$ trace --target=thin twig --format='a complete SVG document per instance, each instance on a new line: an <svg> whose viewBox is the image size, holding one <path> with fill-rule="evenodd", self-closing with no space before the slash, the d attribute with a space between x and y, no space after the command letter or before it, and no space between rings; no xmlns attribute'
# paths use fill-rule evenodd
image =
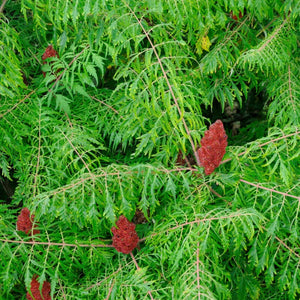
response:
<svg viewBox="0 0 300 300"><path fill-rule="evenodd" d="M131 251L130 253L131 257L138 271L139 269L140 271L140 269L136 260ZM154 300L153 295L152 297L151 291L148 291L148 294L152 300Z"/></svg>
<svg viewBox="0 0 300 300"><path fill-rule="evenodd" d="M43 65L36 55L35 56L35 52L34 54L30 48L28 48L29 51L36 60L40 65L41 67Z"/></svg>
<svg viewBox="0 0 300 300"><path fill-rule="evenodd" d="M270 140L269 142L265 142L265 143L259 145L259 147L261 147L269 144L282 139L292 136L297 135L300 133L297 129L296 132L291 134L285 135L281 137L274 139Z"/></svg>
<svg viewBox="0 0 300 300"><path fill-rule="evenodd" d="M212 187L207 184L206 185L211 192L218 197L222 198L223 196L216 192Z"/></svg>
<svg viewBox="0 0 300 300"><path fill-rule="evenodd" d="M63 286L62 285L60 279L58 279L59 285L60 285L60 289L62 293L63 298L66 300L66 297Z"/></svg>
<svg viewBox="0 0 300 300"><path fill-rule="evenodd" d="M109 291L107 297L106 296L105 300L109 300L111 294L115 283L115 279L114 279L109 289Z"/></svg>
<svg viewBox="0 0 300 300"><path fill-rule="evenodd" d="M172 97L177 108L179 114L181 118L186 132L189 138L197 163L198 166L200 166L200 162L196 149L195 145L191 136L191 134L188 127L181 110L174 92L167 75L161 60L151 39L148 32L146 30L140 20L136 15L129 5L125 3L128 8L131 12L141 27L146 37L150 44L157 59L162 72L167 84Z"/></svg>
<svg viewBox="0 0 300 300"><path fill-rule="evenodd" d="M39 242L34 240L30 241L23 241L4 239L0 239L0 241L10 243L22 244L39 245L55 246L70 247L94 247L111 248L114 246L110 245L106 245L92 244L77 244L63 243L47 242Z"/></svg>
<svg viewBox="0 0 300 300"><path fill-rule="evenodd" d="M103 101L99 99L94 96L90 96L91 98L97 101L106 106L112 110L117 114L119 114L119 112L111 106L106 103ZM121 118L123 119L124 117L120 115L120 119Z"/></svg>
<svg viewBox="0 0 300 300"><path fill-rule="evenodd" d="M141 270L140 269L136 260L132 253L133 252L130 252L130 256L131 256L134 263L137 269L137 270Z"/></svg>
<svg viewBox="0 0 300 300"><path fill-rule="evenodd" d="M168 233L173 230L184 227L188 225L199 224L199 223L210 222L216 220L221 220L233 218L235 217L248 216L252 215L252 213L233 213L233 214L225 216L217 217L205 218L192 221L183 223L168 229L161 232L154 233L147 237L140 239L139 242L142 242L149 238L151 238L155 236L160 234L164 234Z"/></svg>
<svg viewBox="0 0 300 300"><path fill-rule="evenodd" d="M197 244L197 249L196 254L197 258L196 262L197 272L197 282L198 296L198 300L202 299L201 298L200 287L200 282L199 267L199 262L200 264L199 257L199 241Z"/></svg>
<svg viewBox="0 0 300 300"><path fill-rule="evenodd" d="M288 194L289 193L286 193L274 190L274 189L264 187L258 184L252 183L248 181L241 179L240 180L240 181L252 186L265 190L270 191L270 192L279 194L287 197L294 198L300 201L300 197Z"/></svg>
<svg viewBox="0 0 300 300"><path fill-rule="evenodd" d="M294 101L292 93L292 89L291 82L292 84L291 74L290 63L288 66L288 77L289 91L290 101L293 107L293 109L296 115L297 112Z"/></svg>
<svg viewBox="0 0 300 300"><path fill-rule="evenodd" d="M54 88L57 84L60 79L61 79L63 75L67 70L77 59L82 53L90 47L90 45L87 45L83 50L76 55L68 65L59 75L55 80L55 81L52 86L49 90L48 93L52 92Z"/></svg>
<svg viewBox="0 0 300 300"><path fill-rule="evenodd" d="M300 259L300 255L292 249L285 243L280 239L276 236L275 235L275 239L282 245L292 253Z"/></svg>
<svg viewBox="0 0 300 300"><path fill-rule="evenodd" d="M262 147L269 144L274 142L277 141L293 136L298 135L299 133L299 132L297 129L296 132L291 134L285 135L281 137L273 139L269 141L258 145L258 147ZM230 159L223 160L220 164L220 165L228 162L234 159L232 158L228 158ZM236 156L241 156L247 153L247 151L244 151L240 153Z"/></svg>
<svg viewBox="0 0 300 300"><path fill-rule="evenodd" d="M112 276L120 272L122 269L131 264L131 262L128 263L122 267L120 266L117 271L116 271L112 273L108 276L99 282L96 283L92 285L85 289L88 290L93 289L93 288L101 285L101 284Z"/></svg>
<svg viewBox="0 0 300 300"><path fill-rule="evenodd" d="M69 117L67 113L65 113L65 115L69 124L70 128L73 129L73 125L70 118Z"/></svg>
<svg viewBox="0 0 300 300"><path fill-rule="evenodd" d="M7 1L8 0L3 0L3 1L0 8L0 13L3 13L4 8Z"/></svg>
<svg viewBox="0 0 300 300"><path fill-rule="evenodd" d="M9 109L5 111L6 112L0 115L0 119L15 109L22 103L32 95L32 94L36 92L36 90L34 90L32 91L17 103L12 107Z"/></svg>
<svg viewBox="0 0 300 300"><path fill-rule="evenodd" d="M300 259L300 254L299 254L292 249L284 242L279 238L276 236L275 235L275 239L282 245L297 257ZM266 232L267 230L263 225L262 227Z"/></svg>
<svg viewBox="0 0 300 300"><path fill-rule="evenodd" d="M87 164L81 155L77 150L71 141L64 133L62 130L60 130L63 135L71 146L80 159L81 160L88 171L91 177L92 180L95 176L91 171L88 166Z"/></svg>
<svg viewBox="0 0 300 300"><path fill-rule="evenodd" d="M78 185L82 184L86 181L93 180L96 178L98 178L110 176L118 176L121 174L120 173L124 175L134 174L143 173L143 170L142 172L136 171L127 171L125 172L114 172L108 173L104 172L103 174L100 174L78 179L77 181L71 184L59 188L47 194L50 195L55 195L66 191ZM191 169L187 167L188 168L176 168L168 170L169 169L163 169L157 170L160 172L166 173L168 174L174 172L196 171L198 170L196 169Z"/></svg>
<svg viewBox="0 0 300 300"><path fill-rule="evenodd" d="M279 17L272 19L269 23L260 30L256 35L256 37L259 37L262 32L266 31L266 29L268 29L274 22L278 20Z"/></svg>
<svg viewBox="0 0 300 300"><path fill-rule="evenodd" d="M36 195L37 185L37 180L39 169L40 160L41 150L41 105L40 107L39 116L39 120L38 137L38 151L37 158L36 171L34 176L33 191L33 197L37 196Z"/></svg>
<svg viewBox="0 0 300 300"><path fill-rule="evenodd" d="M259 52L265 49L268 44L275 38L278 33L285 25L288 19L287 17L282 23L275 31L267 40L258 50Z"/></svg>
<svg viewBox="0 0 300 300"><path fill-rule="evenodd" d="M65 68L56 79L54 83L48 92L50 93L54 88L63 75L66 71L76 60L84 51L90 47L90 45L87 45L81 52L76 55L68 65L69 66ZM4 113L0 115L0 119L12 111L19 105L25 101L27 99L33 94L37 91L35 90L32 91L17 103L10 109L8 110ZM7 0L4 0L0 8L4 9L3 8ZM1 9L0 12L1 14Z"/></svg>
<svg viewBox="0 0 300 300"><path fill-rule="evenodd" d="M275 235L275 239L282 245L292 253L299 258L300 258L300 255L292 249L285 243L279 238L276 236ZM279 194L284 194L284 196L288 196L291 197L296 198L296 196L292 196L288 194L284 193L278 192L277 191L265 188L258 185L250 184L256 186L256 187L260 187L265 189L270 190L274 192L281 193ZM262 227L264 230L268 230L263 226ZM300 197L297 197L299 200L300 202ZM142 240L143 239L138 240L141 242ZM143 240L146 239L145 237ZM176 227L178 227L177 225ZM150 237L152 237L151 235Z"/></svg>

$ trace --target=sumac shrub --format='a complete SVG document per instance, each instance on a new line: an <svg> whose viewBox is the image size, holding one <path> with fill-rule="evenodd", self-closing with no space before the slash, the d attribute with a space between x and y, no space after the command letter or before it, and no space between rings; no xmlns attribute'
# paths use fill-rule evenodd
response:
<svg viewBox="0 0 300 300"><path fill-rule="evenodd" d="M299 147L300 88L299 1L201 1L197 0L149 1L80 0L72 1L24 0L20 1L2 1L0 11L0 299L44 298L61 299L299 299L300 268L299 231L300 200Z"/></svg>

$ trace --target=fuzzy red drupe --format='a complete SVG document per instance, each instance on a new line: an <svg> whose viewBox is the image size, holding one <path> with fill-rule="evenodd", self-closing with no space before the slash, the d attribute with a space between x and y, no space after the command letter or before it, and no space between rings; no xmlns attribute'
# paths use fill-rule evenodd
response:
<svg viewBox="0 0 300 300"><path fill-rule="evenodd" d="M59 57L59 56L56 50L54 50L52 45L49 45L46 49L43 55L42 56L43 64L46 64L46 59L52 57ZM43 74L45 78L46 73L44 71Z"/></svg>
<svg viewBox="0 0 300 300"><path fill-rule="evenodd" d="M239 10L239 15L238 16L234 15L232 11L230 13L230 17L236 21L239 19L241 19L243 17L243 13L240 11Z"/></svg>
<svg viewBox="0 0 300 300"><path fill-rule="evenodd" d="M30 234L34 235L40 233L40 231L35 229L33 229L34 215L31 215L30 217L30 212L28 208L27 209L26 207L22 209L20 215L18 216L17 223L17 230L25 232L26 234ZM36 227L35 225L34 227Z"/></svg>
<svg viewBox="0 0 300 300"><path fill-rule="evenodd" d="M201 164L205 169L205 174L208 175L212 173L220 164L223 157L226 151L227 141L227 136L225 131L221 120L218 120L208 128L210 129L206 131L204 136L201 141L201 148L197 150Z"/></svg>
<svg viewBox="0 0 300 300"><path fill-rule="evenodd" d="M119 252L126 254L130 253L137 246L139 239L139 238L135 230L135 224L129 221L124 215L120 216L116 224L117 228L116 227L112 227L113 239L113 247Z"/></svg>
<svg viewBox="0 0 300 300"><path fill-rule="evenodd" d="M44 281L41 292L40 293L39 287L40 289L40 284L38 281L38 276L34 276L31 282L31 286L30 289L32 295L32 297L28 291L26 296L27 300L51 300L50 292L51 290L51 286L49 282L45 281Z"/></svg>

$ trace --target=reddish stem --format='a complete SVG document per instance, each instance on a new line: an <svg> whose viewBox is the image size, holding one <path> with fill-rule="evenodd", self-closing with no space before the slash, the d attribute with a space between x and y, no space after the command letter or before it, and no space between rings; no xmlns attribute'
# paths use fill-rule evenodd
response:
<svg viewBox="0 0 300 300"><path fill-rule="evenodd" d="M108 245L90 244L78 244L62 243L46 242L38 242L33 240L31 241L23 241L3 239L0 239L0 241L4 242L22 244L41 245L54 246L58 246L67 247L65 246L74 247L102 247L113 248L113 246L112 245Z"/></svg>
<svg viewBox="0 0 300 300"><path fill-rule="evenodd" d="M138 271L139 269L140 271L140 269L136 260L131 251L130 254L135 265ZM148 294L152 300L154 300L153 295L152 297L151 291L148 291Z"/></svg>
<svg viewBox="0 0 300 300"><path fill-rule="evenodd" d="M169 80L166 72L164 68L161 60L151 39L150 38L149 34L144 27L140 20L136 15L134 12L126 2L127 6L141 27L145 35L149 42L154 53L156 57L163 74L163 76L165 79L171 95L176 106L179 114L182 120L185 130L187 134L194 153L195 159L196 157L197 165L200 166L200 162L196 148L190 133L189 129L185 120L174 92Z"/></svg>
<svg viewBox="0 0 300 300"><path fill-rule="evenodd" d="M264 187L258 184L252 183L242 179L240 179L240 181L252 186L265 190L275 193L288 197L294 198L300 201L300 197L288 194L283 192L277 191L273 189Z"/></svg>

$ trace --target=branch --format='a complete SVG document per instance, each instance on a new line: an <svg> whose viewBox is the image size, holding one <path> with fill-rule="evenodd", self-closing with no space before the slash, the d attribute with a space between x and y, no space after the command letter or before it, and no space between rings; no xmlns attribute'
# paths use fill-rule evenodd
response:
<svg viewBox="0 0 300 300"><path fill-rule="evenodd" d="M83 50L76 55L68 65L59 75L55 80L55 81L52 86L49 90L48 93L52 92L54 88L57 84L60 79L61 79L63 75L67 70L77 59L82 53L90 47L90 45L87 45Z"/></svg>
<svg viewBox="0 0 300 300"><path fill-rule="evenodd" d="M136 260L131 251L130 254L135 265L138 271L139 269L140 271L140 269ZM152 297L151 291L148 291L148 294L152 300L154 300L153 295Z"/></svg>
<svg viewBox="0 0 300 300"><path fill-rule="evenodd" d="M36 171L34 176L33 191L33 197L37 196L36 195L37 183L37 178L39 170L40 161L41 147L41 105L40 103L39 120L38 138L38 153L37 158Z"/></svg>
<svg viewBox="0 0 300 300"><path fill-rule="evenodd" d="M140 269L135 258L132 253L133 252L130 252L130 256L131 256L134 263L137 269L137 270L141 270Z"/></svg>
<svg viewBox="0 0 300 300"><path fill-rule="evenodd" d="M93 288L101 285L101 284L112 276L120 272L122 269L131 264L131 262L130 262L128 263L122 267L120 266L117 271L116 271L112 273L108 276L104 278L104 279L99 282L96 283L92 285L85 289L88 290L89 290Z"/></svg>
<svg viewBox="0 0 300 300"><path fill-rule="evenodd" d="M285 243L279 238L276 236L275 235L275 239L282 245L297 257L300 258L300 255L292 249ZM300 197L293 196L288 194L275 191L276 190L269 189L262 187L261 188L273 191L274 192L280 193L281 194L285 194L285 196L290 196L288 197L297 198L300 202ZM263 225L262 227L263 229L267 231L267 230ZM249 183L250 184L255 186L260 187L260 186ZM145 238L143 239L139 240L141 241L147 239ZM242 180L240 180L245 182L248 183L247 181ZM175 228L178 227L177 225ZM198 252L198 249L197 250Z"/></svg>
<svg viewBox="0 0 300 300"><path fill-rule="evenodd" d="M240 181L252 186L265 190L275 193L288 197L294 198L298 200L300 203L300 197L298 196L291 195L287 193L282 192L274 190L274 189L264 187L258 184L252 183L242 179L240 179Z"/></svg>
<svg viewBox="0 0 300 300"><path fill-rule="evenodd" d="M114 279L109 289L109 291L107 297L106 296L105 300L109 300L110 296L114 286L115 282L115 281Z"/></svg>
<svg viewBox="0 0 300 300"><path fill-rule="evenodd" d="M145 35L150 44L157 59L162 72L168 86L170 92L179 114L181 118L186 132L189 138L197 163L198 166L201 166L200 162L196 149L195 145L192 138L188 127L181 110L174 92L167 75L162 63L162 62L151 39L150 38L149 34L144 27L139 19L131 8L126 2L125 4L131 12L141 27Z"/></svg>
<svg viewBox="0 0 300 300"><path fill-rule="evenodd" d="M96 247L109 248L113 248L113 246L112 245L108 245L90 244L77 244L63 243L47 242L38 242L33 240L31 241L23 241L3 239L0 239L0 241L10 243L23 244L38 245L42 245L53 246L72 247Z"/></svg>
<svg viewBox="0 0 300 300"><path fill-rule="evenodd" d="M105 172L101 174L95 175L94 174L84 178L77 179L74 183L66 185L63 187L58 188L48 193L48 195L55 195L66 191L78 185L82 184L86 181L93 180L96 178L98 178L110 176L118 176L122 173L124 175L129 175L141 173L142 172L136 171L125 171L127 172L113 172L109 173ZM199 171L195 168L196 169L191 169L187 167L188 168L176 168L168 170L169 169L160 169L156 171L166 173L168 174L174 172L178 172L195 171Z"/></svg>
<svg viewBox="0 0 300 300"><path fill-rule="evenodd" d="M117 114L119 114L119 112L111 106L107 104L103 101L99 99L94 96L90 96L91 98L97 101L106 106L112 110ZM120 115L120 119L121 118L123 119L124 117Z"/></svg>
<svg viewBox="0 0 300 300"><path fill-rule="evenodd" d="M59 129L68 142L71 146L80 159L81 160L88 171L92 180L93 179L95 178L95 175L92 173L87 164L83 158L77 150L71 141L64 133L61 129Z"/></svg>
<svg viewBox="0 0 300 300"><path fill-rule="evenodd" d="M296 132L292 134L285 135L279 138L273 139L271 141L267 142L264 143L259 145L259 147L261 147L269 144L276 141L292 136L296 135L300 133L297 128L296 131Z"/></svg>
<svg viewBox="0 0 300 300"><path fill-rule="evenodd" d="M297 257L300 259L300 254L299 254L292 249L284 242L279 238L276 236L275 235L275 239L282 245ZM266 232L267 230L263 225L262 227Z"/></svg>
<svg viewBox="0 0 300 300"><path fill-rule="evenodd" d="M32 91L17 103L12 107L9 109L4 113L0 115L0 119L2 118L9 113L15 109L22 103L27 99L34 93L37 91L35 90Z"/></svg>
<svg viewBox="0 0 300 300"><path fill-rule="evenodd" d="M60 290L62 293L62 297L63 295L64 300L66 300L66 295L63 287L59 278L58 281L60 286Z"/></svg>
<svg viewBox="0 0 300 300"><path fill-rule="evenodd" d="M3 1L0 8L0 14L3 13L4 8L7 1L8 0L3 0Z"/></svg>
<svg viewBox="0 0 300 300"><path fill-rule="evenodd" d="M269 141L258 145L259 148L260 146L260 148L264 146L279 140L287 138L293 136L298 135L300 133L296 128L296 132L291 134L285 135L281 137L273 139ZM228 162L232 160L233 160L233 158L229 158L225 160L223 160L220 164L220 165ZM247 153L247 151L244 151L240 153L239 152L238 156L241 156Z"/></svg>
<svg viewBox="0 0 300 300"><path fill-rule="evenodd" d="M297 112L294 101L292 93L291 80L292 82L291 77L290 63L288 66L288 78L289 92L290 102L292 103L293 109L296 115Z"/></svg>
<svg viewBox="0 0 300 300"><path fill-rule="evenodd" d="M287 21L287 19L285 19L282 23L275 31L267 41L262 45L261 46L258 50L259 51L260 51L264 50L269 43L275 38L278 33L284 26Z"/></svg>
<svg viewBox="0 0 300 300"><path fill-rule="evenodd" d="M251 213L233 213L233 214L226 216L217 217L205 218L188 222L183 223L168 229L161 232L154 233L147 237L140 239L139 242L142 242L149 238L151 238L157 235L162 234L168 233L173 230L184 227L188 225L199 224L199 223L210 222L216 220L230 219L231 218L245 216L249 216L253 214Z"/></svg>
<svg viewBox="0 0 300 300"><path fill-rule="evenodd" d="M199 265L200 261L199 260L199 241L197 244L197 249L196 254L197 258L196 262L197 274L197 282L198 296L198 300L202 299L201 298L200 285L200 278L199 271L200 273Z"/></svg>

